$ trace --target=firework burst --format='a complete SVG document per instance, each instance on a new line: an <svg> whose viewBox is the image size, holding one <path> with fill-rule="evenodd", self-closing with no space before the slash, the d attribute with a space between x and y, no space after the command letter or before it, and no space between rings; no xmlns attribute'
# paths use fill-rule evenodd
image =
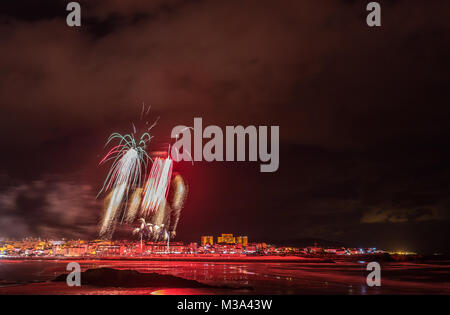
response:
<svg viewBox="0 0 450 315"><path fill-rule="evenodd" d="M141 186L142 170L142 164L145 170L150 158L145 149L147 144L151 139L150 133L145 132L137 143L134 136L130 134L122 135L114 132L109 138L106 144L107 145L115 139L120 139L119 144L113 147L98 164L101 165L109 161L113 160L113 163L102 188L100 192L126 184L128 190Z"/></svg>
<svg viewBox="0 0 450 315"><path fill-rule="evenodd" d="M167 158L156 157L153 161L146 151L148 144L152 138L148 132L156 125L158 118L150 127L146 121L146 131L139 139L135 138L136 128L133 123L133 132L125 135L114 133L108 138L105 147L115 141L115 144L100 161L99 165L112 163L98 196L103 193L108 194L105 200L104 215L100 227L100 236L108 238L112 236L116 225L122 216L121 222L133 223L139 215L141 221L150 220L144 233L146 238L161 239L168 239L170 225L167 221L172 212L175 218L170 231L174 236L177 221L186 195L185 186L181 176L177 175L172 179L173 161L169 153ZM174 188L174 194L172 194L173 206L167 200L171 184ZM150 108L145 112L144 105L141 114L141 119L148 114ZM147 174L147 166L150 160L153 163L150 172ZM146 174L148 178L144 181Z"/></svg>

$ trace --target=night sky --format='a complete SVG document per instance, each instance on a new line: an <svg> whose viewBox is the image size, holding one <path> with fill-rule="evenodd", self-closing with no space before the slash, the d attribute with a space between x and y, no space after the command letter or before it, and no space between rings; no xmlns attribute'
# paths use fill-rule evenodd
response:
<svg viewBox="0 0 450 315"><path fill-rule="evenodd" d="M260 173L259 162L214 162L178 163L175 167L185 178L189 186L189 195L178 226L178 241L199 241L201 235L228 233L248 235L249 239L282 244L297 244L305 240L327 240L355 246L449 252L450 226L450 26L448 1L382 1L382 28L371 28L366 25L366 1L251 1L99 0L79 1L82 9L82 27L69 28L66 24L66 1L1 1L0 13L0 237L19 238L27 236L79 238L96 238L103 202L96 199L108 169L97 164L106 152L105 141L112 132L130 133L133 121L138 126L141 104L151 105L148 121L159 118L149 150L165 150L171 142L170 133L175 125L193 125L193 117L203 117L203 125L275 125L280 126L280 167L276 173Z"/></svg>

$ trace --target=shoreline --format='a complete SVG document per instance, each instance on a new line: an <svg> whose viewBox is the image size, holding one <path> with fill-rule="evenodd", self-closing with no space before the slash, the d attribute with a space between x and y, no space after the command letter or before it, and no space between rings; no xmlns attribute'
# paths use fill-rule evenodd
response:
<svg viewBox="0 0 450 315"><path fill-rule="evenodd" d="M363 255L341 256L277 256L273 255L261 256L231 255L188 255L158 254L160 255L136 256L33 256L29 257L13 256L0 256L0 262L15 261L167 261L214 262L267 262L290 263L322 263L351 262L364 262L374 260L382 262L443 261L450 261L449 255L435 256L430 256L414 255L404 256L385 254L373 254Z"/></svg>
<svg viewBox="0 0 450 315"><path fill-rule="evenodd" d="M71 257L4 257L0 258L0 262L13 261L75 261L73 260L82 261L178 261L213 262L269 262L292 263L335 263L334 259L326 258L309 258L294 256L240 256L236 257L230 256L216 256L218 257L209 256L203 257L199 256L195 256L173 257L161 255L161 256L128 257L119 256L99 257L79 257L75 256Z"/></svg>

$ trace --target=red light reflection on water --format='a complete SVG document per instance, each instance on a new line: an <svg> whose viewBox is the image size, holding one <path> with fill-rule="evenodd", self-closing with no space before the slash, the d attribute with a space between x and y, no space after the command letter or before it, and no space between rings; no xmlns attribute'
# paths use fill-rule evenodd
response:
<svg viewBox="0 0 450 315"><path fill-rule="evenodd" d="M0 265L0 278L3 282L0 286L0 294L149 294L157 295L200 294L367 294L450 294L448 283L450 275L450 262L426 263L410 262L382 264L382 287L367 287L365 281L367 273L363 262L310 263L213 262L183 261L122 261L100 260L79 261L82 270L105 267L119 269L135 270L142 273L155 273L171 275L200 282L212 286L225 286L229 288L178 288L158 287L136 288L100 288L84 286L78 289L68 289L65 283L55 283L23 284L30 281L48 281L65 272L67 261L11 261L1 260Z"/></svg>
<svg viewBox="0 0 450 315"><path fill-rule="evenodd" d="M212 295L215 293L210 291L212 290L199 289L189 288L169 288L167 289L163 289L154 291L149 294L154 295Z"/></svg>

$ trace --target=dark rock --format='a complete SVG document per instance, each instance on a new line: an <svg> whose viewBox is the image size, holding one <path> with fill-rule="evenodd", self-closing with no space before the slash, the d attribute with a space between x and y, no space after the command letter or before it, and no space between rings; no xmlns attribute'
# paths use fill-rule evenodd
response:
<svg viewBox="0 0 450 315"><path fill-rule="evenodd" d="M183 288L223 288L232 289L228 287L220 287L204 284L194 280L190 280L170 275L165 275L154 273L143 273L133 270L121 270L109 268L98 268L96 269L89 269L81 273L81 284L102 287L125 287L123 288L148 287ZM61 274L53 280L57 282L66 280L68 274Z"/></svg>

